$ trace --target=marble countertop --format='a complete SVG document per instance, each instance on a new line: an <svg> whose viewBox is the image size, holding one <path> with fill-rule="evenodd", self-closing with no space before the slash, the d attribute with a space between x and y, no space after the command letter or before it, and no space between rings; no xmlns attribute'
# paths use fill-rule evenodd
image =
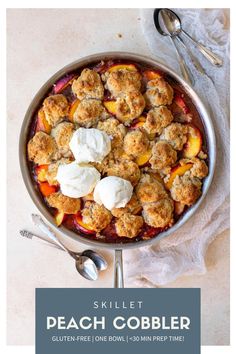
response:
<svg viewBox="0 0 236 354"><path fill-rule="evenodd" d="M21 176L18 160L18 138L23 117L30 102L37 91L50 76L62 67L78 58L92 53L115 50L124 50L150 56L150 52L142 35L138 9L12 9L7 11L7 67L8 83L7 87L8 109L7 113L8 125L8 242L8 344L15 345L34 345L34 293L36 287L111 287L113 275L113 256L111 251L101 251L109 262L109 269L103 273L98 281L90 282L78 276L72 260L64 253L33 241L19 239L19 230L24 228L36 233L40 233L31 223L30 214L37 211L26 191ZM205 275L182 277L166 287L200 287L202 291L202 345L229 345L229 231L221 235L210 245L206 257L208 271ZM83 250L83 245L67 240L67 244L77 250Z"/></svg>

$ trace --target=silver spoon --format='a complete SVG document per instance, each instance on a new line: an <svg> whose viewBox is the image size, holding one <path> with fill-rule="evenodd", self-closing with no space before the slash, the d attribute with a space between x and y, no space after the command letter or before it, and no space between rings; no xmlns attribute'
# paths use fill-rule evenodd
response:
<svg viewBox="0 0 236 354"><path fill-rule="evenodd" d="M154 23L157 30L161 35L168 35L174 46L178 60L181 72L183 77L189 84L193 85L194 84L194 80L189 70L181 53L180 53L178 48L175 42L175 37L177 36L173 36L169 33L167 28L166 27L164 32L162 29L160 23L161 20L162 21L165 14L162 13L160 17L160 15L161 9L155 9L154 14Z"/></svg>
<svg viewBox="0 0 236 354"><path fill-rule="evenodd" d="M95 263L92 259L87 256L83 255L78 256L76 253L70 250L58 239L56 235L43 220L40 216L36 214L32 214L32 217L34 224L38 226L41 230L42 231L47 234L48 237L59 246L65 250L69 255L75 259L75 263L77 271L81 274L80 275L89 280L97 280L98 278L98 270Z"/></svg>
<svg viewBox="0 0 236 354"><path fill-rule="evenodd" d="M203 45L196 40L188 33L182 28L181 20L175 12L169 9L163 9L167 14L169 18L169 22L170 22L172 27L172 31L176 33L176 35L182 33L191 40L194 44L199 50L206 58L209 61L214 65L220 67L223 65L223 61L219 56L214 53L208 48Z"/></svg>
<svg viewBox="0 0 236 354"><path fill-rule="evenodd" d="M160 30L162 30L162 35L168 35L172 37L175 37L178 41L184 48L188 54L191 59L192 62L196 69L202 74L203 74L207 75L204 68L202 66L198 60L192 53L189 49L185 44L181 37L177 34L179 34L176 30L175 26L173 24L172 19L170 15L170 10L166 9L160 9L160 14L164 23L165 28L168 32L164 32L163 28L161 21L159 21L160 25Z"/></svg>
<svg viewBox="0 0 236 354"><path fill-rule="evenodd" d="M101 255L96 252L92 250L86 250L82 252L73 252L75 256L77 256L78 259L80 256L85 256L91 258L95 264L99 272L107 269L107 265L108 266L106 261ZM65 251L61 246L54 243L55 242L50 240L52 239L47 239L39 235L37 235L27 230L20 230L20 234L21 236L32 240L34 238L38 239L43 243L54 248L56 248L60 250Z"/></svg>

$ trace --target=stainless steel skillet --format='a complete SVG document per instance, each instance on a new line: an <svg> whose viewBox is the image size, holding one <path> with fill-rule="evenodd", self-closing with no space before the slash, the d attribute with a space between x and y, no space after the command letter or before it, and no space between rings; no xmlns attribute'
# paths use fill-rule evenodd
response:
<svg viewBox="0 0 236 354"><path fill-rule="evenodd" d="M33 99L25 115L22 125L19 142L19 154L20 166L24 182L29 194L37 208L55 231L66 237L70 237L91 247L111 249L115 250L115 266L114 287L123 287L122 250L151 245L158 241L162 238L174 233L178 229L194 214L201 204L206 195L212 180L214 172L216 156L216 145L214 129L210 115L199 97L193 89L176 73L170 68L154 59L149 58L138 54L125 52L105 52L91 55L80 59L64 67L51 77L40 89ZM36 110L49 90L56 81L67 74L89 65L95 64L102 60L108 60L111 59L121 59L127 61L133 61L154 67L166 73L178 82L183 88L186 93L191 99L199 114L204 127L209 159L209 173L203 183L202 194L198 201L191 207L184 214L172 227L153 238L148 240L132 243L106 243L99 241L90 239L76 233L62 226L59 229L55 224L54 218L50 213L43 201L36 187L31 175L27 159L26 149L27 145L30 126Z"/></svg>

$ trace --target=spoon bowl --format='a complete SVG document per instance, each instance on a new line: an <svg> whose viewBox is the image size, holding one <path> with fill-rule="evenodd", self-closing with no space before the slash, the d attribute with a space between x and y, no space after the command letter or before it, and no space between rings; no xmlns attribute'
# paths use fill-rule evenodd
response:
<svg viewBox="0 0 236 354"><path fill-rule="evenodd" d="M155 9L154 12L154 23L158 32L164 36L175 36L179 35L182 30L181 24L178 20L169 9Z"/></svg>
<svg viewBox="0 0 236 354"><path fill-rule="evenodd" d="M203 45L196 40L187 32L183 29L181 21L178 15L174 11L164 8L166 9L156 9L154 12L154 22L157 29L161 34L165 36L168 35L172 37L172 38L178 36L182 34L189 38L210 63L220 68L223 64L223 60L219 56L214 53L208 48ZM163 27L162 18L164 21L164 25Z"/></svg>
<svg viewBox="0 0 236 354"><path fill-rule="evenodd" d="M74 252L69 249L58 239L56 235L51 229L44 221L41 216L36 214L32 214L32 219L35 225L39 227L41 231L45 233L49 238L49 239L75 259L76 263L76 268L80 275L84 277L89 280L96 280L98 277L98 271L103 270L107 268L107 264L105 260L99 255L95 252L91 250L84 251L84 253ZM87 256L86 254L87 251Z"/></svg>
<svg viewBox="0 0 236 354"><path fill-rule="evenodd" d="M90 280L94 281L98 279L98 270L95 264L91 258L84 256L80 256L76 261L76 268L80 275L88 280Z"/></svg>
<svg viewBox="0 0 236 354"><path fill-rule="evenodd" d="M94 262L96 266L98 271L102 271L107 269L108 265L106 261L101 255L96 252L92 250L84 250L81 255L89 258Z"/></svg>
<svg viewBox="0 0 236 354"><path fill-rule="evenodd" d="M172 42L173 45L177 56L180 69L183 77L189 84L193 85L194 83L194 79L189 69L188 68L184 58L178 48L175 42L175 40L179 38L175 27L169 19L168 12L166 12L166 9L155 9L153 14L153 18L155 26L157 30L160 34L164 36L168 36Z"/></svg>

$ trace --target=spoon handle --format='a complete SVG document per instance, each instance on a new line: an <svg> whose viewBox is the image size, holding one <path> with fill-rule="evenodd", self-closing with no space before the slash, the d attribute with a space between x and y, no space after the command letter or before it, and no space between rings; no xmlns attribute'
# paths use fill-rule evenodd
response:
<svg viewBox="0 0 236 354"><path fill-rule="evenodd" d="M114 288L124 288L123 271L123 267L122 250L120 249L116 249L115 252L115 256L114 273Z"/></svg>
<svg viewBox="0 0 236 354"><path fill-rule="evenodd" d="M198 71L202 74L206 74L206 71L205 70L200 63L197 58L193 55L191 51L186 45L182 39L181 37L177 36L176 37L176 38L181 44L185 49L189 56L193 64Z"/></svg>
<svg viewBox="0 0 236 354"><path fill-rule="evenodd" d="M219 56L214 53L208 48L203 45L196 40L189 34L184 30L182 28L182 31L197 47L200 51L208 60L209 61L214 65L220 67L223 65L223 61Z"/></svg>
<svg viewBox="0 0 236 354"><path fill-rule="evenodd" d="M179 51L179 50L175 42L175 39L173 37L169 37L172 41L173 44L175 48L179 63L180 68L182 75L185 80L186 81L191 85L193 85L194 84L194 80L188 69L184 59Z"/></svg>
<svg viewBox="0 0 236 354"><path fill-rule="evenodd" d="M58 245L54 243L54 242L39 235L33 234L33 233L29 231L24 229L25 230L20 230L20 232L19 232L21 236L26 238L32 240L33 238L37 240L42 244L44 244L60 250L63 251L65 250L61 248L62 247Z"/></svg>
<svg viewBox="0 0 236 354"><path fill-rule="evenodd" d="M69 249L68 250L66 246L64 246L64 244L60 242L56 235L51 229L43 220L40 215L34 214L32 214L32 219L35 225L39 227L41 231L45 233L49 238L65 251L70 254L71 253Z"/></svg>

